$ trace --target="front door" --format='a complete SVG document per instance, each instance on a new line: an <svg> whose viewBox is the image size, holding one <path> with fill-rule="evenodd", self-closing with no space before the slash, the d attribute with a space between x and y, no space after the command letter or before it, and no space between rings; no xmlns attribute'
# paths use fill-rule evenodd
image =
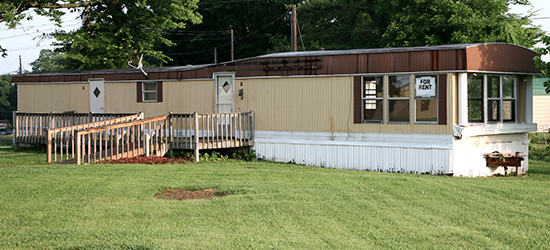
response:
<svg viewBox="0 0 550 250"><path fill-rule="evenodd" d="M89 79L90 95L90 112L99 113L104 113L104 79Z"/></svg>
<svg viewBox="0 0 550 250"><path fill-rule="evenodd" d="M216 113L232 113L233 111L234 85L233 82L233 75L217 75L216 78Z"/></svg>

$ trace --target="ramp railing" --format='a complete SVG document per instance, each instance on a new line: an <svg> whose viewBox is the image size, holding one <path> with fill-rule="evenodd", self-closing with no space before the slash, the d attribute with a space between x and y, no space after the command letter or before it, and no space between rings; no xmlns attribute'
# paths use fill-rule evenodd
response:
<svg viewBox="0 0 550 250"><path fill-rule="evenodd" d="M67 160L75 158L75 153L76 143L75 139L76 131L99 127L109 125L124 123L143 119L144 114L140 113L131 115L88 123L57 128L47 129L46 150L48 162L52 162L52 156L54 162L58 162L58 153L61 160ZM96 119L105 118L110 116L101 117L97 115Z"/></svg>
<svg viewBox="0 0 550 250"><path fill-rule="evenodd" d="M142 155L148 156L153 155L162 156L171 148L195 150L195 161L199 161L199 150L228 148L249 147L254 145L254 111L240 113L192 114L168 114L151 118L143 119L143 114L134 115L102 121L58 128L48 129L46 134L48 162L56 162L60 160L67 163L88 164L98 161L131 157Z"/></svg>
<svg viewBox="0 0 550 250"><path fill-rule="evenodd" d="M162 156L170 149L170 139L168 131L169 129L167 121L169 114L161 116L128 122L81 130L76 132L76 164L80 164L85 163L89 164L95 162L109 159L114 160L122 158L133 157L145 154L146 155L152 154Z"/></svg>

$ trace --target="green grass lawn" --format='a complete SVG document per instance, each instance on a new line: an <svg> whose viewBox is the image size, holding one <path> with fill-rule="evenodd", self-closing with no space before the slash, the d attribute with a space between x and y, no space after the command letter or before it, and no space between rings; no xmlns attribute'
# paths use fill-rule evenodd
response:
<svg viewBox="0 0 550 250"><path fill-rule="evenodd" d="M393 248L416 249L550 249L550 163L530 162L530 176L526 178L509 177L469 178L341 170L266 162L252 162L228 161L215 163L152 165L98 165L85 166L46 164L44 154L15 152L10 149L0 149L0 249L225 249L229 248L274 249L384 249ZM227 196L205 200L170 201L153 199L154 195L167 188L203 189L216 186L220 192L228 192Z"/></svg>
<svg viewBox="0 0 550 250"><path fill-rule="evenodd" d="M13 139L12 135L0 135L0 146L11 146L13 141Z"/></svg>

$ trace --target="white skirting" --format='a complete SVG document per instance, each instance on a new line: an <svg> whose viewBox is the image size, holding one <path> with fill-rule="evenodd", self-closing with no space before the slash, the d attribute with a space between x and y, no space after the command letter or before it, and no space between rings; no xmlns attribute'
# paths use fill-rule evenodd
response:
<svg viewBox="0 0 550 250"><path fill-rule="evenodd" d="M456 176L464 176L473 177L491 175L500 169L487 168L483 154L498 150L502 152L526 152L528 145L524 145L523 138L526 138L527 134L499 135L473 137L463 140L459 140L450 135L402 134L335 133L311 132L255 131L255 147L254 148L257 153L269 160L279 162L290 162L304 165L343 169L379 171L405 173L452 174ZM525 161L523 170L527 170L527 161Z"/></svg>

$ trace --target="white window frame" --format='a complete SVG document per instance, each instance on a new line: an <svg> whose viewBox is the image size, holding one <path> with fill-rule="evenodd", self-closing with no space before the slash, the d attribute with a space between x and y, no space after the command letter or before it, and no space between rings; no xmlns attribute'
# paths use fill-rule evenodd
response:
<svg viewBox="0 0 550 250"><path fill-rule="evenodd" d="M411 93L413 92L412 87L415 84L411 83L411 74L397 74L393 75L388 75L386 78L387 84L385 84L386 89L384 89L387 100L386 114L387 118L386 118L388 123L391 124L411 124ZM397 77L399 76L405 76L409 78L409 96L407 97L391 97L389 92L390 92L391 85L390 78L393 77ZM390 102L393 101L405 101L405 99L408 103L408 121L391 121L390 116Z"/></svg>
<svg viewBox="0 0 550 250"><path fill-rule="evenodd" d="M414 123L417 124L439 124L439 91L439 82L438 75L436 74L428 74L424 75L414 75L414 84L413 105L413 109ZM436 121L417 121L417 100L435 100L436 102ZM435 97L417 97L416 92L416 80L417 78L421 78L424 77L434 77L435 79L436 90L435 91Z"/></svg>
<svg viewBox="0 0 550 250"><path fill-rule="evenodd" d="M518 123L518 96L517 90L518 82L518 77L514 75L506 74L501 75L499 74L482 74L483 78L482 87L482 98L483 112L482 116L483 121L480 123L487 124L510 123ZM488 80L489 77L498 77L499 81L499 90L498 97L489 97ZM512 88L513 97L505 98L504 96L503 89L504 77L513 77L514 81ZM489 101L498 101L498 121L489 121L489 112L492 112L489 108ZM513 111L513 121L505 121L504 118L504 109L503 109L505 101L513 101L512 113ZM470 122L467 123L474 124L479 124L479 122Z"/></svg>
<svg viewBox="0 0 550 250"><path fill-rule="evenodd" d="M156 81L145 81L147 82L142 82L142 101L145 102L157 102L158 100L158 82ZM155 90L146 90L145 85L146 84L150 84L153 83L155 84ZM154 93L155 100L148 100L144 97L146 97L146 93Z"/></svg>
<svg viewBox="0 0 550 250"><path fill-rule="evenodd" d="M385 112L386 112L384 105L385 85L384 76L363 76L361 79L361 119L362 123L384 123ZM377 107L375 109L382 108L382 116L380 120L369 120L365 119L365 108L366 101L373 101L375 106L377 101L381 101L382 103L381 107ZM379 79L382 86L382 97L377 97L377 90L375 85L374 89L368 89L374 92L367 95L373 97L366 97L365 81L374 79L375 80Z"/></svg>

